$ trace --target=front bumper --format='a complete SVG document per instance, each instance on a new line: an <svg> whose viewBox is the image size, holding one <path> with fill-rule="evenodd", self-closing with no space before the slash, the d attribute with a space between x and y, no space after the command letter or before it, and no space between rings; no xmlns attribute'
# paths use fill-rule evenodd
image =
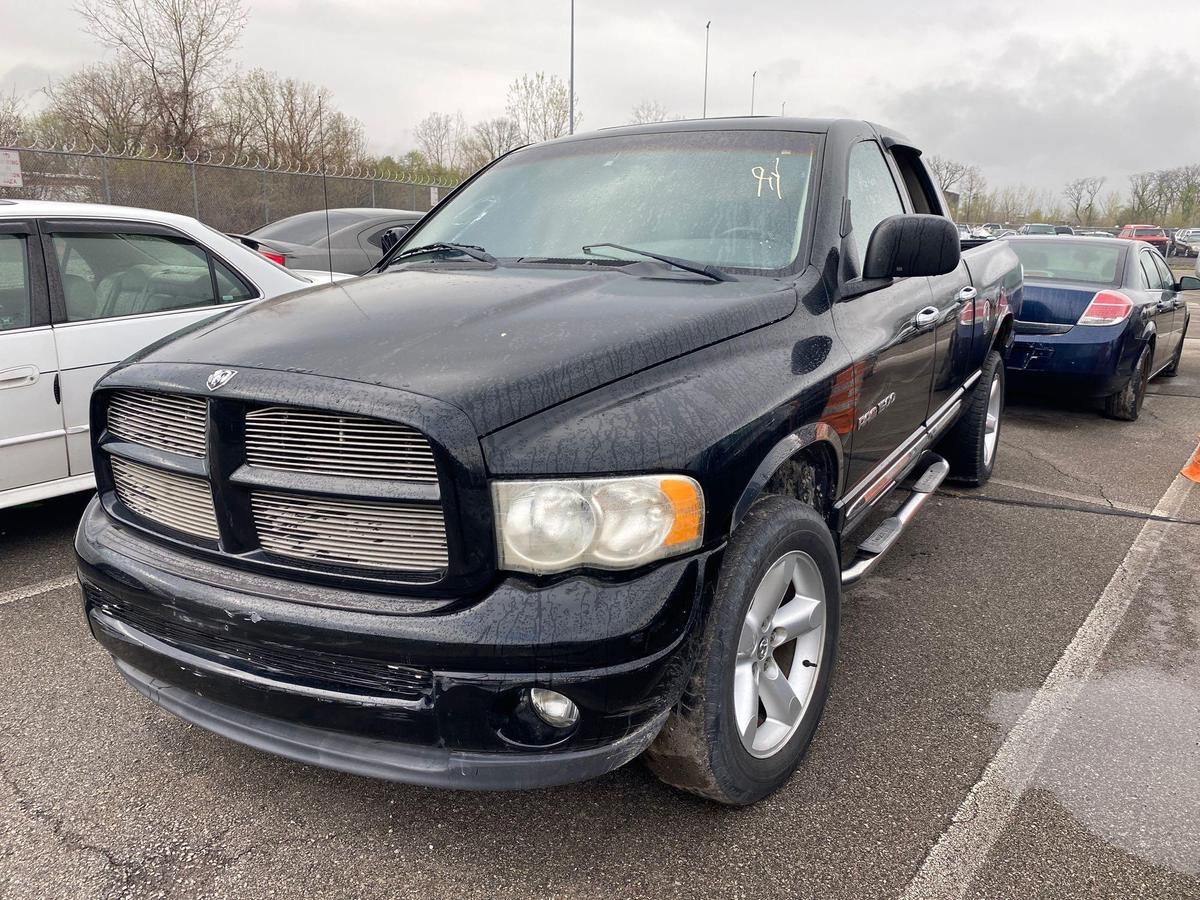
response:
<svg viewBox="0 0 1200 900"><path fill-rule="evenodd" d="M1138 343L1127 338L1128 331L1126 322L1111 326L1076 326L1061 334L1025 334L1017 332L1006 358L1006 374L1015 389L1035 387L1048 383L1065 392L1086 397L1104 397L1121 390L1132 374L1137 358Z"/></svg>
<svg viewBox="0 0 1200 900"><path fill-rule="evenodd" d="M430 614L387 613L385 596L370 604L339 604L335 591L217 566L180 553L114 521L93 500L75 538L86 615L94 636L112 653L125 679L154 702L189 721L240 742L305 762L370 776L442 787L479 789L540 787L591 778L624 764L650 745L690 676L706 586L714 582L719 550L677 559L626 579L573 576L545 582L513 577L500 580L487 594ZM556 732L537 719L528 702L528 687L558 689L574 701L582 714L576 727Z"/></svg>

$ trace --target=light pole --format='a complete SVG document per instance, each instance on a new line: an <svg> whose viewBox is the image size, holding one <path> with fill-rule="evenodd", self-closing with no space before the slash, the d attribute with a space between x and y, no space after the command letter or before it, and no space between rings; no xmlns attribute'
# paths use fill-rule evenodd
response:
<svg viewBox="0 0 1200 900"><path fill-rule="evenodd" d="M570 9L570 58L569 81L569 134L573 134L574 130L574 40L575 6L574 0L571 0Z"/></svg>
<svg viewBox="0 0 1200 900"><path fill-rule="evenodd" d="M786 117L786 101L783 101L781 105L781 117Z"/></svg>
<svg viewBox="0 0 1200 900"><path fill-rule="evenodd" d="M705 52L704 71L703 96L702 109L702 118L706 118L707 98L708 62L709 56L709 40L711 21L710 19L706 24Z"/></svg>
<svg viewBox="0 0 1200 900"><path fill-rule="evenodd" d="M755 96L756 76L757 74L756 69L752 74L752 88L750 110L750 115L754 116Z"/></svg>

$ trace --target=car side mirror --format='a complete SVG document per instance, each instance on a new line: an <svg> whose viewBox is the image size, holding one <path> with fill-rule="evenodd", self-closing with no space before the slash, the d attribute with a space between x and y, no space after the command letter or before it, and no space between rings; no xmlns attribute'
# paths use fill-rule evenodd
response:
<svg viewBox="0 0 1200 900"><path fill-rule="evenodd" d="M1180 278L1178 286L1175 290L1182 291L1200 291L1200 277L1185 275Z"/></svg>
<svg viewBox="0 0 1200 900"><path fill-rule="evenodd" d="M388 253L412 227L411 225L403 225L390 228L383 232L381 239L381 244L384 254Z"/></svg>
<svg viewBox="0 0 1200 900"><path fill-rule="evenodd" d="M863 279L881 279L899 277L931 277L952 273L958 266L961 259L960 240L956 226L946 217L932 215L915 214L890 216L881 221L872 233L867 248L863 269Z"/></svg>

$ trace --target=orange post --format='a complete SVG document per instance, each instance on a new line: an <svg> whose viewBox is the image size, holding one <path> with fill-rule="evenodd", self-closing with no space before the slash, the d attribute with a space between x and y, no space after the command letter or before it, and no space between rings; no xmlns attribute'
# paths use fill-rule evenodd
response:
<svg viewBox="0 0 1200 900"><path fill-rule="evenodd" d="M1193 481L1200 483L1200 447L1199 445L1186 466L1181 470L1181 474Z"/></svg>

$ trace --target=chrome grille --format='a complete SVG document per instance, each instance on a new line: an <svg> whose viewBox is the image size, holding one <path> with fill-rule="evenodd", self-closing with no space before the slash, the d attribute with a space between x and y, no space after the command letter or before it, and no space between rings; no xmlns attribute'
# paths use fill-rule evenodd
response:
<svg viewBox="0 0 1200 900"><path fill-rule="evenodd" d="M436 466L428 439L420 432L407 426L364 417L278 407L250 410L246 415L246 460L252 466L312 473L378 479L391 479L432 483L437 481Z"/></svg>
<svg viewBox="0 0 1200 900"><path fill-rule="evenodd" d="M442 509L434 507L340 500L265 492L251 494L251 504L260 544L264 550L283 556L311 561L374 569L427 572L447 568L448 556Z"/></svg>
<svg viewBox="0 0 1200 900"><path fill-rule="evenodd" d="M126 507L144 517L182 532L214 541L218 539L218 529L210 486L202 480L156 469L112 455L111 460L113 482L117 496Z"/></svg>
<svg viewBox="0 0 1200 900"><path fill-rule="evenodd" d="M170 396L140 391L118 391L111 396L107 417L108 431L113 435L127 441L162 450L200 458L204 457L206 442L206 403L203 399L174 395Z"/></svg>

